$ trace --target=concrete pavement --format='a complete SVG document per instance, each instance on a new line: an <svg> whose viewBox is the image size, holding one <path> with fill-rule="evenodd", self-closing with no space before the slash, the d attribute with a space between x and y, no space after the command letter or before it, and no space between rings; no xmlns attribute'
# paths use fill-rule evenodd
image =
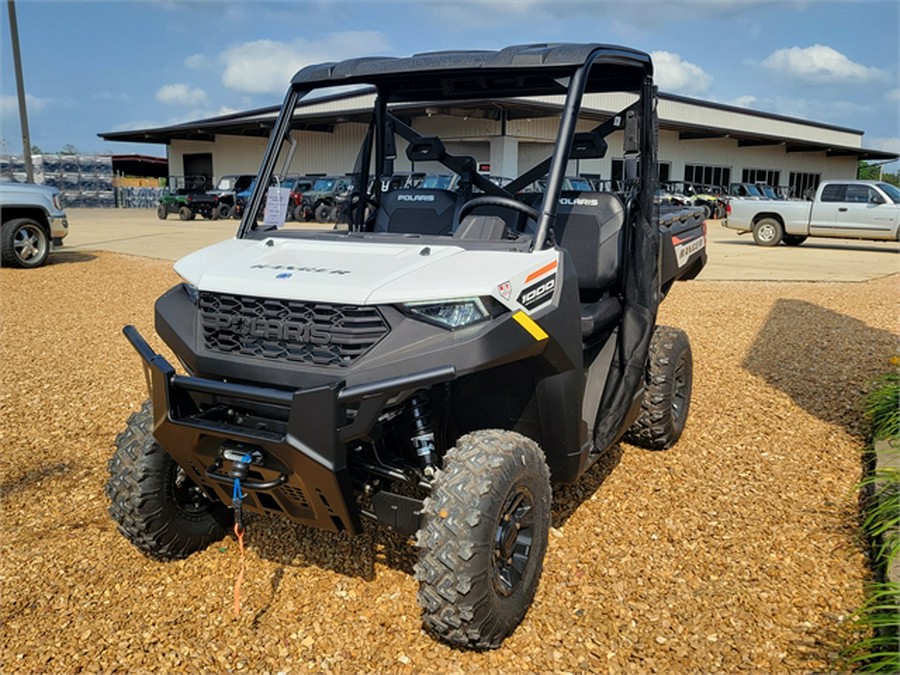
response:
<svg viewBox="0 0 900 675"><path fill-rule="evenodd" d="M808 239L802 246L766 248L755 245L750 235L740 235L721 226L718 221L708 221L709 262L699 278L703 280L763 281L831 281L860 282L900 272L900 246L895 242L873 242L846 240ZM236 220L207 221L199 218L193 221L179 221L175 215L161 222L153 209L67 209L70 231L61 252L101 250L163 259L174 260L210 244L233 237L238 225ZM320 227L317 223L292 224L292 226L314 229Z"/></svg>

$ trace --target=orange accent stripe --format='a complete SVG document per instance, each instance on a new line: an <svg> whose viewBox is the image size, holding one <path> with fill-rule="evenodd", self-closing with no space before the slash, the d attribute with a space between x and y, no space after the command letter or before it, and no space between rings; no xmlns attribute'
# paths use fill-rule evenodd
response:
<svg viewBox="0 0 900 675"><path fill-rule="evenodd" d="M529 282L536 278L537 278L554 269L558 266L558 261L554 261L549 264L532 273L526 278L525 283Z"/></svg>

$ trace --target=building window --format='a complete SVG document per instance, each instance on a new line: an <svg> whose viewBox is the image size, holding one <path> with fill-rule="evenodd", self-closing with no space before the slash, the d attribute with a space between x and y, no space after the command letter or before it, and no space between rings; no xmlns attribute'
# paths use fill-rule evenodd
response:
<svg viewBox="0 0 900 675"><path fill-rule="evenodd" d="M624 179L624 160L620 159L613 159L612 162L611 179L615 181L620 181ZM670 175L671 163L667 162L658 162L658 180L661 182L666 182L670 180ZM638 173L640 170L640 164L638 161Z"/></svg>
<svg viewBox="0 0 900 675"><path fill-rule="evenodd" d="M742 183L763 184L778 187L780 183L780 171L776 170L744 168L742 172Z"/></svg>
<svg viewBox="0 0 900 675"><path fill-rule="evenodd" d="M805 198L812 198L812 194L817 188L821 179L821 174L815 173L809 173L791 172L789 181L792 197Z"/></svg>
<svg viewBox="0 0 900 675"><path fill-rule="evenodd" d="M728 186L730 183L730 167L706 165L701 165L685 164L684 182L688 182L714 186Z"/></svg>
<svg viewBox="0 0 900 675"><path fill-rule="evenodd" d="M670 179L670 174L671 164L667 162L660 162L658 165L659 182L668 182Z"/></svg>

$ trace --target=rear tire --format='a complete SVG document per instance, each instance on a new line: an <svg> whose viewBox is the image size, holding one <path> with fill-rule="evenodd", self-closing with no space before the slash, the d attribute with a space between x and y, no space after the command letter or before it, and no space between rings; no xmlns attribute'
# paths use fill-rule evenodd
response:
<svg viewBox="0 0 900 675"><path fill-rule="evenodd" d="M192 220L194 216L190 208L186 206L183 206L179 208L178 212L180 220L185 221Z"/></svg>
<svg viewBox="0 0 900 675"><path fill-rule="evenodd" d="M760 246L771 247L777 246L782 240L784 236L784 229L780 222L772 218L764 218L754 223L752 232L755 243Z"/></svg>
<svg viewBox="0 0 900 675"><path fill-rule="evenodd" d="M623 437L625 441L650 450L666 450L676 443L683 431L689 411L692 387L692 355L688 335L679 329L666 326L657 326L651 339L648 363L645 378L645 389L639 416Z"/></svg>
<svg viewBox="0 0 900 675"><path fill-rule="evenodd" d="M463 436L444 458L443 467L434 480L431 495L425 500L421 528L418 533L419 561L415 568L420 586L418 596L426 628L450 644L477 649L496 648L519 625L532 602L541 572L549 532L551 501L550 475L541 449L531 440L514 432L499 430L482 430Z"/></svg>
<svg viewBox="0 0 900 675"><path fill-rule="evenodd" d="M104 490L110 501L109 512L118 525L118 529L134 546L153 559L164 561L184 558L223 537L231 519L225 504L210 501L154 439L152 432L152 404L147 400L139 412L130 415L125 429L116 439L116 451L108 464L110 477Z"/></svg>

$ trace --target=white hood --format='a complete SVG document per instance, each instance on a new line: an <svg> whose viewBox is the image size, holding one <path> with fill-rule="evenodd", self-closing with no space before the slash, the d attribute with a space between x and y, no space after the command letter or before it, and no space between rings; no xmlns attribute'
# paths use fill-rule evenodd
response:
<svg viewBox="0 0 900 675"><path fill-rule="evenodd" d="M359 305L391 303L490 295L498 296L498 287L507 282L520 278L545 259L556 259L552 250L540 254L503 251L469 251L457 246L415 243L332 241L300 239L269 238L264 240L233 239L216 244L185 257L175 264L175 271L189 283L204 291L299 300Z"/></svg>

